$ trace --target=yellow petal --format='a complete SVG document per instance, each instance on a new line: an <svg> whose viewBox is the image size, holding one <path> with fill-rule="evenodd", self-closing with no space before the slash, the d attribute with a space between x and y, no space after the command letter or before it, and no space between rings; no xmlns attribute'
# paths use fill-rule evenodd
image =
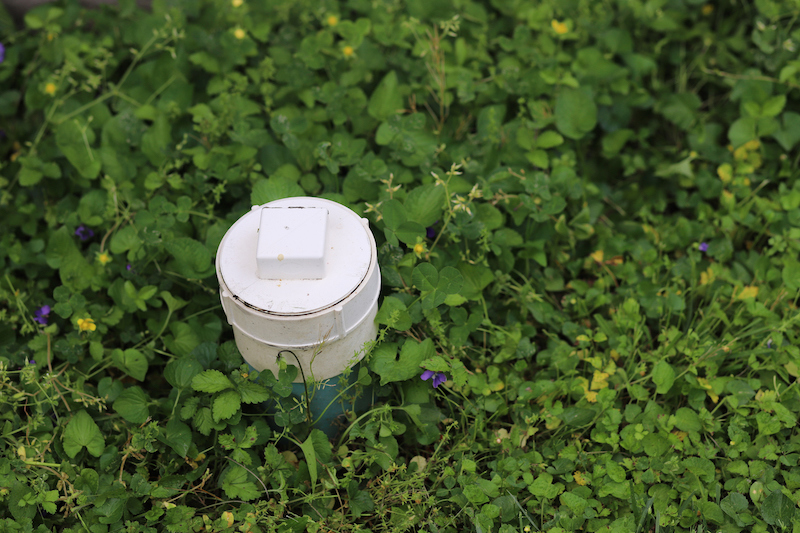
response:
<svg viewBox="0 0 800 533"><path fill-rule="evenodd" d="M569 31L567 25L564 23L558 21L554 19L551 21L551 25L553 29L557 34L561 35L565 34Z"/></svg>

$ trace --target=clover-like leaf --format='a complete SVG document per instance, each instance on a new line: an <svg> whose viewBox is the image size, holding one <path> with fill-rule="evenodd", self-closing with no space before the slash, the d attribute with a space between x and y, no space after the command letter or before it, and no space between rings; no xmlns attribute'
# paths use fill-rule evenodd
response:
<svg viewBox="0 0 800 533"><path fill-rule="evenodd" d="M415 267L412 273L412 280L415 286L421 291L430 291L435 289L439 280L439 275L437 269L429 263L421 263Z"/></svg>
<svg viewBox="0 0 800 533"><path fill-rule="evenodd" d="M398 353L398 345L394 343L382 344L374 351L370 360L370 369L381 376L381 385L391 382L407 380L422 373L420 363L436 354L432 339L428 338L421 342L411 339L407 339Z"/></svg>
<svg viewBox="0 0 800 533"><path fill-rule="evenodd" d="M439 273L439 279L436 288L447 295L456 294L460 291L463 285L464 281L463 275L456 268L449 266L445 266Z"/></svg>

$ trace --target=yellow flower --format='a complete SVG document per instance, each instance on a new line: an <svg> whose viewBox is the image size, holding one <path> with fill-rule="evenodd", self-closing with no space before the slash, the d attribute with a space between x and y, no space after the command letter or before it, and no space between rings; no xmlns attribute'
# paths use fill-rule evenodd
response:
<svg viewBox="0 0 800 533"><path fill-rule="evenodd" d="M419 256L425 252L425 245L422 243L417 243L416 245L415 243L413 250L416 255Z"/></svg>
<svg viewBox="0 0 800 533"><path fill-rule="evenodd" d="M47 35L47 39L48 41L52 41L54 39L55 35L53 32L48 32Z"/></svg>
<svg viewBox="0 0 800 533"><path fill-rule="evenodd" d="M110 255L107 252L97 253L97 259L101 264L105 266L107 264L112 260Z"/></svg>
<svg viewBox="0 0 800 533"><path fill-rule="evenodd" d="M701 10L702 14L706 16L710 15L713 11L715 7L711 4L705 4L702 8Z"/></svg>
<svg viewBox="0 0 800 533"><path fill-rule="evenodd" d="M327 24L330 26L335 26L339 23L339 18L335 15L329 15L327 18Z"/></svg>
<svg viewBox="0 0 800 533"><path fill-rule="evenodd" d="M241 7L243 4L243 0L232 0L232 6L235 8Z"/></svg>
<svg viewBox="0 0 800 533"><path fill-rule="evenodd" d="M81 332L86 331L96 331L96 325L93 319L89 318L82 318L77 320L77 324Z"/></svg>
<svg viewBox="0 0 800 533"><path fill-rule="evenodd" d="M56 92L57 88L55 84L51 82L49 82L45 85L44 92L47 94L53 96Z"/></svg>
<svg viewBox="0 0 800 533"><path fill-rule="evenodd" d="M343 53L345 57L349 57L353 55L354 54L354 50L353 47L348 45L343 48Z"/></svg>
<svg viewBox="0 0 800 533"><path fill-rule="evenodd" d="M554 19L550 22L553 29L557 34L561 35L565 34L569 31L566 23L560 22Z"/></svg>
<svg viewBox="0 0 800 533"><path fill-rule="evenodd" d="M246 34L244 30L240 28L236 28L234 31L234 35L237 39L241 40L242 38L243 40L246 35Z"/></svg>

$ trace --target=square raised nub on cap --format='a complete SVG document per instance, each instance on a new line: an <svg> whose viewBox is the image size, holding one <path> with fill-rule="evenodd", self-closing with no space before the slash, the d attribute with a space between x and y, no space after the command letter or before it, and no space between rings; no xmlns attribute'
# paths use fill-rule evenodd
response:
<svg viewBox="0 0 800 533"><path fill-rule="evenodd" d="M263 207L261 213L256 252L258 277L264 279L321 279L325 277L325 255L328 209L316 207Z"/></svg>

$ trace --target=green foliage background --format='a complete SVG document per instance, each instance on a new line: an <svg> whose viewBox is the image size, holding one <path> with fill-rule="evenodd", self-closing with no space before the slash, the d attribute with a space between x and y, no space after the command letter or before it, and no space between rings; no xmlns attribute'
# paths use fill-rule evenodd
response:
<svg viewBox="0 0 800 533"><path fill-rule="evenodd" d="M471 0L349 1L159 0L145 13L132 0L91 12L72 2L43 6L28 13L20 30L0 11L4 59L0 66L0 269L0 531L400 531L784 531L800 527L798 290L800 286L800 59L800 7L795 0L728 1L664 0ZM253 205L299 194L329 198L369 218L378 243L383 282L379 340L352 390L373 384L375 407L352 416L336 441L308 425L303 403L290 394L296 368L260 376L244 367L219 303L212 258L226 229ZM446 373L449 381L435 390L418 377L424 369ZM262 405L267 400L278 407L271 427Z"/></svg>

